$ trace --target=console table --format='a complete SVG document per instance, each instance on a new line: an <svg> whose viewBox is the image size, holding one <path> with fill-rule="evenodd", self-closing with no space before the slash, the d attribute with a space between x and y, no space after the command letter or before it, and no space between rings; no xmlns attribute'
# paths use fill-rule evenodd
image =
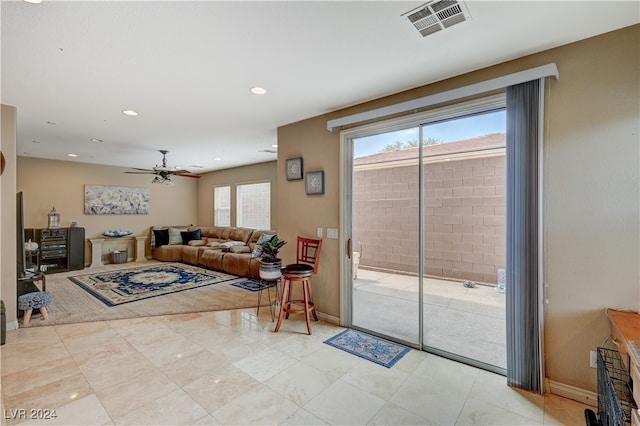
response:
<svg viewBox="0 0 640 426"><path fill-rule="evenodd" d="M104 264L102 259L103 257L103 246L106 241L123 240L133 241L135 237L135 262L141 262L146 260L145 253L145 248L146 236L124 236L126 237L106 238L100 238L90 239L92 250L92 261L90 267L102 266Z"/></svg>

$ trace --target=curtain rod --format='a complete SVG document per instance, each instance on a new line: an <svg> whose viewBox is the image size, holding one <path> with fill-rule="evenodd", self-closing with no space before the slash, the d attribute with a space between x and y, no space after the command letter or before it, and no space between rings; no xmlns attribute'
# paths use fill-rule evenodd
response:
<svg viewBox="0 0 640 426"><path fill-rule="evenodd" d="M332 132L336 128L343 126L422 108L449 101L501 89L513 85L546 77L553 77L557 80L559 77L558 69L555 63L548 64L514 73L488 80L457 88L412 100L399 103L380 108L327 121L327 129Z"/></svg>

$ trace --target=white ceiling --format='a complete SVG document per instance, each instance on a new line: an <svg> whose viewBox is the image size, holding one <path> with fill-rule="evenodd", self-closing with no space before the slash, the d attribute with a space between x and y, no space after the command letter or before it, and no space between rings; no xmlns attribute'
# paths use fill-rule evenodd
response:
<svg viewBox="0 0 640 426"><path fill-rule="evenodd" d="M1 1L1 103L18 107L18 155L129 167L149 168L162 162L158 149L169 149L168 165L181 166L197 173L276 159L276 154L263 152L277 143L276 127L637 23L640 15L638 1L466 1L471 20L424 38L400 15L426 2L416 1L301 1L217 2L209 1L141 2L45 1L38 5L17 1ZM248 90L255 85L268 89L267 95L255 96ZM121 114L125 108L140 112L136 118ZM68 152L79 155L73 159L67 157Z"/></svg>

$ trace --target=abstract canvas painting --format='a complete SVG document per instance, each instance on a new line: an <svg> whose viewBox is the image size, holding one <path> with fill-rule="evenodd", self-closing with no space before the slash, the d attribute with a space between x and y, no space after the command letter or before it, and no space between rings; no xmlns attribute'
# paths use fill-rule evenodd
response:
<svg viewBox="0 0 640 426"><path fill-rule="evenodd" d="M149 189L145 188L128 187L95 185L85 185L84 214L149 214Z"/></svg>

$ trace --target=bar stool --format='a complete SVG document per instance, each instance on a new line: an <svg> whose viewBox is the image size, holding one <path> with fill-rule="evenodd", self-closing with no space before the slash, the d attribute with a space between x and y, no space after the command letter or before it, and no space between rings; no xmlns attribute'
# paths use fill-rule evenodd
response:
<svg viewBox="0 0 640 426"><path fill-rule="evenodd" d="M309 278L317 273L322 244L322 240L299 237L297 239L297 250L296 263L285 266L282 270L283 284L280 312L278 317L278 321L275 328L275 332L279 331L283 318L289 319L289 314L305 314L307 329L309 335L311 335L310 314L316 322L318 321ZM302 299L292 299L292 291L293 283L301 283ZM299 309L293 306L299 306Z"/></svg>

